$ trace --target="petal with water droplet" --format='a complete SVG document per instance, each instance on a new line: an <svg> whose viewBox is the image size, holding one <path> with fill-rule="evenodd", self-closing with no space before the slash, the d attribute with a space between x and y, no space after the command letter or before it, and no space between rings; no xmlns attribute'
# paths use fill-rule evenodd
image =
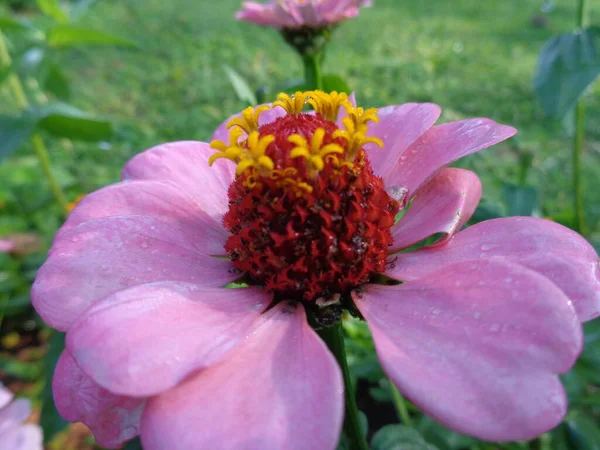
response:
<svg viewBox="0 0 600 450"><path fill-rule="evenodd" d="M236 449L287 450L334 450L338 441L343 418L343 379L334 357L306 321L306 316L301 306L289 306L281 302L262 316L244 343L229 357L221 363L198 373L176 387L152 399L143 415L141 437L145 450L161 450L171 448L191 449L195 448L232 450Z"/></svg>
<svg viewBox="0 0 600 450"><path fill-rule="evenodd" d="M582 321L588 321L600 315L600 272L598 255L592 246L579 234L559 224L546 220L530 217L512 217L481 222L458 233L444 245L394 255L394 266L387 269L386 274L401 281L406 281L426 277L431 273L456 262L469 260L475 263L493 258L499 258L523 265L545 276L563 290L573 303Z"/></svg>
<svg viewBox="0 0 600 450"><path fill-rule="evenodd" d="M355 303L367 322L372 333L378 355L384 369L401 392L433 418L456 431L490 441L509 441L530 439L556 426L566 413L566 399L557 374L564 373L572 367L582 347L581 325L573 308L561 290L543 276L521 266L500 261L482 261L474 272L471 262L465 262L447 266L425 278L394 286L366 285L362 298L355 298ZM453 282L458 278L465 281L458 289ZM509 286L502 280L509 276L514 280ZM476 280L486 280L481 286Z"/></svg>

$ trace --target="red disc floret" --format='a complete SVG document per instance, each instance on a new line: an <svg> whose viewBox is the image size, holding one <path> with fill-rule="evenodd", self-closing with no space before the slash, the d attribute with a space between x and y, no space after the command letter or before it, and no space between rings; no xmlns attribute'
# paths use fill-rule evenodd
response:
<svg viewBox="0 0 600 450"><path fill-rule="evenodd" d="M298 194L298 190L274 177L264 176L250 187L246 181L248 174L239 175L229 188L229 210L224 217L224 225L231 233L225 247L235 267L247 273L253 281L262 285L279 297L309 302L345 294L369 280L373 274L383 272L386 266L387 250L393 241L390 230L400 205L386 193L382 179L374 175L366 155L361 149L353 167L341 166L330 160L319 173L305 179L312 189ZM260 135L273 134L276 138L266 152L274 161L276 169L295 168L305 176L306 169L302 158L291 158L289 154L294 145L287 140L289 136L296 133L309 139L318 127L326 130L325 143L335 142L343 145L345 141L331 138L337 126L319 115L288 115L260 128Z"/></svg>

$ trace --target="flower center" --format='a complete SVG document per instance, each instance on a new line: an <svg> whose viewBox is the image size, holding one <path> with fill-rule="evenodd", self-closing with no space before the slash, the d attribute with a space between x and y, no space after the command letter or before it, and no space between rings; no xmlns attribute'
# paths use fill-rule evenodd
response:
<svg viewBox="0 0 600 450"><path fill-rule="evenodd" d="M222 221L231 234L225 247L235 267L248 274L251 280L264 286L278 298L311 302L320 301L325 303L338 300L386 268L387 248L393 243L390 231L400 204L387 194L382 179L374 175L363 146L370 141L381 145L380 139L366 137L368 122L378 120L376 110L353 107L345 94L312 91L288 96L281 93L273 106L281 106L288 114L266 125L258 126L259 117L269 106L247 109L229 123L230 133L229 144L215 140L210 145L218 151L209 160L210 165L218 158L227 158L237 163L236 177L229 189L229 210ZM341 107L347 112L340 128L335 122ZM315 111L302 112L307 102Z"/></svg>

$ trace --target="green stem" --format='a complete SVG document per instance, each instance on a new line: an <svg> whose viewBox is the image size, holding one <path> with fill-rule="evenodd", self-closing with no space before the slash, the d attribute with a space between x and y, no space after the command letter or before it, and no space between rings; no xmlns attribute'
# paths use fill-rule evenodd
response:
<svg viewBox="0 0 600 450"><path fill-rule="evenodd" d="M353 449L360 450L368 450L368 445L365 437L362 433L358 407L357 406L345 352L343 329L341 323L335 325L317 330L320 335L336 358L339 364L343 374L345 393L345 411L344 428Z"/></svg>
<svg viewBox="0 0 600 450"><path fill-rule="evenodd" d="M573 144L573 182L575 209L575 218L574 227L576 231L583 234L586 230L584 206L584 196L582 178L582 166L581 161L584 147L585 125L585 105L583 100L579 100L576 106L575 115L575 134Z"/></svg>
<svg viewBox="0 0 600 450"><path fill-rule="evenodd" d="M578 27L584 29L587 25L588 17L587 4L586 0L579 0L578 2L577 19L577 25Z"/></svg>
<svg viewBox="0 0 600 450"><path fill-rule="evenodd" d="M307 90L322 90L323 88L322 70L321 69L322 53L312 54L303 56L303 60L305 77L305 82Z"/></svg>
<svg viewBox="0 0 600 450"><path fill-rule="evenodd" d="M68 214L68 203L65 196L52 172L51 167L50 159L42 137L36 133L31 136L33 146L36 154L41 164L42 170L48 181L53 194L57 202L62 208L64 213ZM7 81L19 109L25 110L30 106L21 82L17 75L14 72L9 75ZM12 63L6 40L0 29L0 66L10 67Z"/></svg>
<svg viewBox="0 0 600 450"><path fill-rule="evenodd" d="M409 415L405 400L393 383L389 380L388 380L392 397L393 403L399 418L404 425L408 426L412 426L412 421Z"/></svg>
<svg viewBox="0 0 600 450"><path fill-rule="evenodd" d="M573 142L573 183L575 210L575 216L574 227L576 231L585 234L586 228L584 206L584 192L582 180L582 167L581 160L583 155L585 132L585 107L584 100L580 98L576 106L575 113L575 134ZM586 0L579 0L577 14L577 27L584 28L587 24L587 9Z"/></svg>
<svg viewBox="0 0 600 450"><path fill-rule="evenodd" d="M529 172L532 165L533 160L533 156L531 153L520 150L522 151L519 155L519 170L518 185L522 186L526 185Z"/></svg>

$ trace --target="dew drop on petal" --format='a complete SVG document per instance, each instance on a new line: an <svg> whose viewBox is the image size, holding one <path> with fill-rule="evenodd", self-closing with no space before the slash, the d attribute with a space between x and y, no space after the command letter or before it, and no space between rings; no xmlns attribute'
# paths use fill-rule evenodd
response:
<svg viewBox="0 0 600 450"><path fill-rule="evenodd" d="M406 197L408 193L408 188L404 186L398 185L394 185L386 187L386 191L390 197L391 197L395 200L400 203L403 203L403 201Z"/></svg>

